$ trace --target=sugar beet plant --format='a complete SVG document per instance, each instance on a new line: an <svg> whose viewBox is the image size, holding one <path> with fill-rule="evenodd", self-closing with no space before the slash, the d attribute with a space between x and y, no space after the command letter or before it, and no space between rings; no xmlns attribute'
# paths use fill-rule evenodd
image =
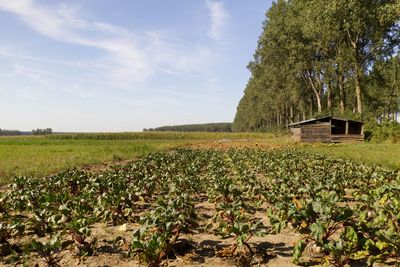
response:
<svg viewBox="0 0 400 267"><path fill-rule="evenodd" d="M195 225L196 219L196 215L194 210L194 206L189 197L186 193L181 193L183 194L168 196L157 201L157 207L152 211L144 216L141 221L141 228L134 232L131 247L133 253L139 256L141 260L150 266L157 266L170 254L174 252L174 245L182 233L187 233L190 231L190 227Z"/></svg>
<svg viewBox="0 0 400 267"><path fill-rule="evenodd" d="M231 257L241 265L250 265L259 251L253 242L252 236L285 231L299 232L301 238L292 251L294 263L305 263L310 258L337 267L355 262L372 265L376 261L400 263L400 173L375 166L358 164L345 160L330 159L324 156L308 154L291 149L265 150L253 149L233 149L225 151L209 150L179 149L171 151L155 153L134 162L114 166L110 169L96 173L75 169L44 178L16 177L6 190L0 193L0 260L3 265L19 257L19 262L33 254L41 255L48 264L58 265L63 251L73 252L78 257L96 256L98 247L97 239L92 228L99 223L112 226L128 223L139 223L140 229L122 238L130 242L129 255L152 267L160 265L176 254L176 244L192 232L209 231L219 237L231 240L231 246L217 254ZM214 214L207 220L199 212L199 205L206 201L214 204ZM262 217L269 217L269 224L264 226ZM27 239L32 241L31 245L27 244Z"/></svg>
<svg viewBox="0 0 400 267"><path fill-rule="evenodd" d="M250 265L253 255L253 251L249 243L249 241L253 235L262 235L264 232L262 222L254 218L254 208L245 200L248 200L244 197L246 188L245 186L241 186L232 179L226 176L213 178L214 186L210 191L210 197L215 203L216 212L215 214L207 226L212 232L224 238L234 237L235 242L232 246L227 248L221 255L232 256L240 265Z"/></svg>

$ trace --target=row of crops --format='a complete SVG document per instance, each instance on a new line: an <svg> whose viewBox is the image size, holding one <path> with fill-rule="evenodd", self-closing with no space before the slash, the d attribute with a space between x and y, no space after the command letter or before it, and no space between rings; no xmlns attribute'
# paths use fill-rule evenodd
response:
<svg viewBox="0 0 400 267"><path fill-rule="evenodd" d="M122 247L129 240L126 256L147 266L159 266L173 253L180 238L193 231L207 233L233 240L233 245L225 249L225 256L231 257L238 265L251 265L256 251L251 237L270 235L288 230L301 234L301 239L293 248L293 262L297 264L304 263L310 259L333 266L342 266L355 262L371 265L375 262L400 263L400 176L398 172L376 167L304 153L291 149L274 150L232 149L227 151L182 149L168 152L156 153L129 164L115 166L110 170L95 174L79 170L71 170L45 179L17 177L6 191L0 192L0 259L3 264L23 263L24 259L39 256L47 265L58 265L65 251L73 251L77 257L89 257L96 255L97 239L91 228L97 223L106 223L110 225L140 224L129 238L125 236L118 237L113 244ZM214 205L215 214L207 220L199 215L196 204L207 201ZM264 223L256 213L268 217L269 223Z"/></svg>

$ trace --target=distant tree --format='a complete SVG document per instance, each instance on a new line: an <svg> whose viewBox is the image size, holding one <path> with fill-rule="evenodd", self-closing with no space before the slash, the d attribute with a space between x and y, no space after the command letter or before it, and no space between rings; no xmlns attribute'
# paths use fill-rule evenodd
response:
<svg viewBox="0 0 400 267"><path fill-rule="evenodd" d="M53 133L51 132L53 132L51 128L39 129L40 128L32 130L32 134L35 135L48 135Z"/></svg>
<svg viewBox="0 0 400 267"><path fill-rule="evenodd" d="M17 130L10 130L0 129L0 136L7 136L22 135L22 132Z"/></svg>

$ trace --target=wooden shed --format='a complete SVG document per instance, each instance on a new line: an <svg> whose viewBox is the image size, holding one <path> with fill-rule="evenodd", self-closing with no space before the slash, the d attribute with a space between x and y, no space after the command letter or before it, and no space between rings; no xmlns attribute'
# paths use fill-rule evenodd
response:
<svg viewBox="0 0 400 267"><path fill-rule="evenodd" d="M364 141L363 124L361 121L352 120L340 118L336 118L331 116L326 116L324 117L316 118L299 122L294 123L289 125L290 130L292 133L294 138L299 141L312 143L313 142L335 143L350 142L360 142Z"/></svg>

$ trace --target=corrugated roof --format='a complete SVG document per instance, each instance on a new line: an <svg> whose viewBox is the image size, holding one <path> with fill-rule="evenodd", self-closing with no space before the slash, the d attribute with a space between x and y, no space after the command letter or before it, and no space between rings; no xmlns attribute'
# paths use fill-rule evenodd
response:
<svg viewBox="0 0 400 267"><path fill-rule="evenodd" d="M330 119L344 121L348 121L360 123L364 123L363 122L355 120L350 119L346 119L340 118L329 116L322 116L324 117L319 117L302 121L294 123L288 125L289 127L304 124L315 121L318 121L326 119Z"/></svg>

